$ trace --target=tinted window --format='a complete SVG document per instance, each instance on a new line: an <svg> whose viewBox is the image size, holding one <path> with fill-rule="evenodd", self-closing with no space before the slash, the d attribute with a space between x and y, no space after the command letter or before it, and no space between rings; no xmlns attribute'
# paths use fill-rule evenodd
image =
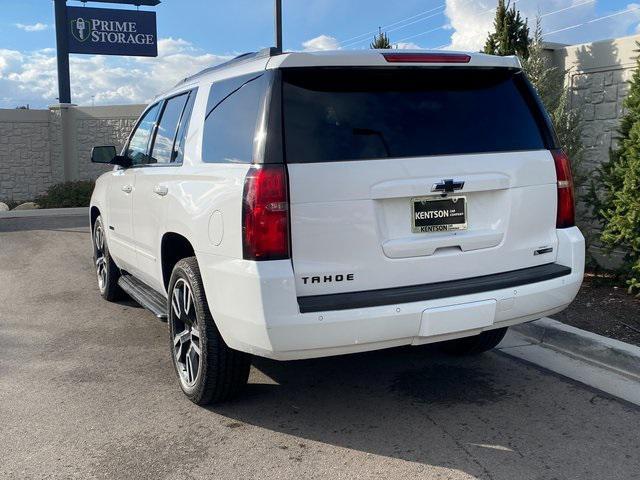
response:
<svg viewBox="0 0 640 480"><path fill-rule="evenodd" d="M151 135L159 109L160 104L154 104L144 115L138 125L132 136L127 149L126 154L131 160L133 165L148 163L148 151L150 135Z"/></svg>
<svg viewBox="0 0 640 480"><path fill-rule="evenodd" d="M190 91L190 93L178 130L174 152L174 157L173 162L178 163L182 163L184 156L184 149L186 141L186 137L196 96L197 90Z"/></svg>
<svg viewBox="0 0 640 480"><path fill-rule="evenodd" d="M210 90L207 105L207 112L208 112L215 108L219 103L246 83L261 76L258 74L250 74L231 78L215 82Z"/></svg>
<svg viewBox="0 0 640 480"><path fill-rule="evenodd" d="M151 157L148 163L170 163L174 156L174 142L181 117L189 95L190 94L187 93L168 99L165 103L158 125L155 136Z"/></svg>
<svg viewBox="0 0 640 480"><path fill-rule="evenodd" d="M224 87L213 84L204 127L204 136L202 158L205 163L252 163L253 156L255 131L268 83L268 75L263 75L244 84L237 90L216 105L215 99L219 96L215 89Z"/></svg>
<svg viewBox="0 0 640 480"><path fill-rule="evenodd" d="M545 143L534 114L535 105L520 75L508 70L463 70L332 69L316 70L284 70L283 101L286 158L288 162L315 162L510 151L544 149Z"/></svg>

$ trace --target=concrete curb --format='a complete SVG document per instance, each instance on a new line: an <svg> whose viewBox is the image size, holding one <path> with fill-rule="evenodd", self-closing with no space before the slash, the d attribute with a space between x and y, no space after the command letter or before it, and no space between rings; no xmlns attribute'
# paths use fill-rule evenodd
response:
<svg viewBox="0 0 640 480"><path fill-rule="evenodd" d="M0 212L0 219L11 218L43 217L79 216L89 216L89 207L82 207L80 208L65 208L45 209L23 210L13 210L4 212Z"/></svg>
<svg viewBox="0 0 640 480"><path fill-rule="evenodd" d="M550 348L570 356L635 380L640 381L640 347L632 345L576 328L548 318L543 319L513 327L515 331L539 345Z"/></svg>

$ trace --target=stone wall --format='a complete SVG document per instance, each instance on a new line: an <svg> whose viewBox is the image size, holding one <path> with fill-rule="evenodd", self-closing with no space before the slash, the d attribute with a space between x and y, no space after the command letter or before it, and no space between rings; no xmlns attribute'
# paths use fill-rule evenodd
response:
<svg viewBox="0 0 640 480"><path fill-rule="evenodd" d="M623 102L628 92L628 82L633 72L631 69L618 69L613 71L578 73L571 76L573 93L572 102L572 107L580 110L584 124L582 135L582 140L586 150L584 167L590 171L608 158L609 149L614 146L617 130L624 111Z"/></svg>
<svg viewBox="0 0 640 480"><path fill-rule="evenodd" d="M48 111L11 110L11 111L0 110L0 199L13 199L20 200L32 198L52 184L52 174L50 148L49 115Z"/></svg>
<svg viewBox="0 0 640 480"><path fill-rule="evenodd" d="M584 124L581 140L586 148L584 168L589 171L608 159L610 149L615 147L617 129L624 113L623 102L628 94L630 80L636 65L637 49L636 42L640 41L640 35L602 41L589 44L551 47L554 64L567 72L567 83L572 89L571 106L581 112Z"/></svg>
<svg viewBox="0 0 640 480"><path fill-rule="evenodd" d="M74 164L77 165L76 178L81 180L94 179L110 167L91 163L89 159L92 146L111 145L116 146L118 153L123 146L137 119L145 106L141 105L133 106L107 107L80 107L75 109L74 122L74 128L76 133L74 141L75 146L74 157Z"/></svg>
<svg viewBox="0 0 640 480"><path fill-rule="evenodd" d="M110 167L90 163L90 148L99 145L115 145L118 149L122 147L137 118L143 109L143 105L95 107L78 107L71 105L55 105L46 110L0 110L0 201L21 201L30 200L45 192L51 185L65 181L94 179Z"/></svg>

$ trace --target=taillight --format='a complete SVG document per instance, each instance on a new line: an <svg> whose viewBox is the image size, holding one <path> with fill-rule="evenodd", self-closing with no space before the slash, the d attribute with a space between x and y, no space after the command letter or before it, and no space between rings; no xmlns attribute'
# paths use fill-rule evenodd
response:
<svg viewBox="0 0 640 480"><path fill-rule="evenodd" d="M574 188L570 160L564 151L555 149L552 153L554 160L557 179L557 215L556 228L567 228L575 225Z"/></svg>
<svg viewBox="0 0 640 480"><path fill-rule="evenodd" d="M448 53L383 53L385 60L390 63L469 63L472 57L466 54Z"/></svg>
<svg viewBox="0 0 640 480"><path fill-rule="evenodd" d="M272 260L289 258L289 206L287 190L287 177L284 165L256 165L251 167L245 179L243 198L243 258L250 260Z"/></svg>

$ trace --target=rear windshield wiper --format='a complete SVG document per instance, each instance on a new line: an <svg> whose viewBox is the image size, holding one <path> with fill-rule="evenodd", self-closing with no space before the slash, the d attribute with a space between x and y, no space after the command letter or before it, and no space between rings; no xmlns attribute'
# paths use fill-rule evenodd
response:
<svg viewBox="0 0 640 480"><path fill-rule="evenodd" d="M379 138L383 146L386 153L387 157L391 157L390 149L382 131L366 128L353 128L352 131L353 135L364 136L375 136Z"/></svg>

